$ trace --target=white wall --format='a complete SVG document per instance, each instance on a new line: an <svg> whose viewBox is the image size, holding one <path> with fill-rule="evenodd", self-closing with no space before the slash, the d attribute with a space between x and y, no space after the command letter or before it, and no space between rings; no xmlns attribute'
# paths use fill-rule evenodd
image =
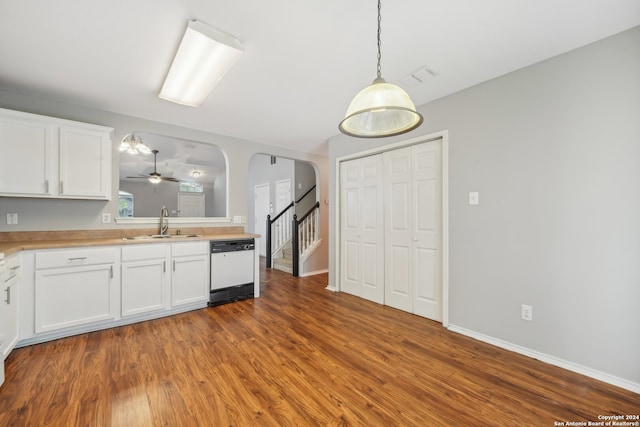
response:
<svg viewBox="0 0 640 427"><path fill-rule="evenodd" d="M316 173L313 165L305 162L295 162L294 198L297 201L316 184ZM317 198L316 190L312 190L306 197L296 204L296 212L298 218L307 213L316 202Z"/></svg>
<svg viewBox="0 0 640 427"><path fill-rule="evenodd" d="M640 133L640 27L631 30L419 107L425 121L421 128L406 135L384 140L359 140L340 135L329 140L329 154L331 199L335 199L335 159L344 155L441 130L449 130L450 324L620 379L640 390ZM335 285L335 211L331 211L330 284ZM533 305L533 323L520 320L521 304ZM468 206L469 191L479 191L480 205Z"/></svg>
<svg viewBox="0 0 640 427"><path fill-rule="evenodd" d="M273 219L278 213L275 206L276 200L275 185L276 181L290 179L292 187L294 184L294 160L282 158L277 158L276 164L271 164L271 156L264 154L256 154L250 159L249 170L249 187L247 192L249 199L248 206L249 204L248 228L254 230L255 221L253 199L255 185L270 184L270 195L271 207L270 214Z"/></svg>

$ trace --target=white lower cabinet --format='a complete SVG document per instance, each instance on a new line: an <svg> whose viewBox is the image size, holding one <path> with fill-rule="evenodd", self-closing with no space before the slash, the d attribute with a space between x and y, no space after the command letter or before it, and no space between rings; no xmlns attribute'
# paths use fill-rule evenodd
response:
<svg viewBox="0 0 640 427"><path fill-rule="evenodd" d="M113 319L117 317L117 286L119 279L116 270L117 250L113 248L102 248L98 249L82 249L40 252L36 253L35 268L35 333L48 332Z"/></svg>
<svg viewBox="0 0 640 427"><path fill-rule="evenodd" d="M10 328L19 332L19 345L33 344L72 335L169 315L189 310L206 307L209 299L209 276L210 264L209 241L192 241L188 242L167 242L137 243L131 245L26 251L20 258L23 262L22 279L20 285L20 317L10 315L20 321L20 325L8 321L10 307L0 306L0 355L6 342L15 345L15 339L9 339L5 330ZM11 288L11 302L17 302L18 293Z"/></svg>
<svg viewBox="0 0 640 427"><path fill-rule="evenodd" d="M172 244L172 288L171 306L178 306L201 301L207 301L209 297L209 242L206 241L202 242L178 243Z"/></svg>
<svg viewBox="0 0 640 427"><path fill-rule="evenodd" d="M4 381L4 361L16 345L19 335L18 320L19 322L18 313L21 269L20 260L20 255L14 255L8 258L0 260L0 283L2 290L2 295L0 301L0 386Z"/></svg>
<svg viewBox="0 0 640 427"><path fill-rule="evenodd" d="M19 331L18 325L19 287L21 274L20 255L14 255L5 260L5 273L2 282L2 298L0 301L0 306L2 306L2 313L0 317L1 322L0 327L0 359L4 360L13 349L18 341Z"/></svg>
<svg viewBox="0 0 640 427"><path fill-rule="evenodd" d="M167 309L167 283L167 264L169 245L165 244L152 244L122 247L121 298L121 313L123 317Z"/></svg>

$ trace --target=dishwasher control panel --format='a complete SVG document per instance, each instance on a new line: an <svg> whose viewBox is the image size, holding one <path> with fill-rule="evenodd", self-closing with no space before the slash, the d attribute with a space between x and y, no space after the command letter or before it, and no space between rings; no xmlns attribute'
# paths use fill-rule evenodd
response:
<svg viewBox="0 0 640 427"><path fill-rule="evenodd" d="M222 240L210 241L211 253L219 253L228 252L243 251L254 250L255 244L253 239L245 239L241 240Z"/></svg>

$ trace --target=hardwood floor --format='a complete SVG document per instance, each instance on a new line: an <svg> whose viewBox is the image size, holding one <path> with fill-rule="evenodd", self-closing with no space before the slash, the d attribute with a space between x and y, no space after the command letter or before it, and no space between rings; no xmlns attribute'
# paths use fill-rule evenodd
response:
<svg viewBox="0 0 640 427"><path fill-rule="evenodd" d="M326 291L326 274L298 280L276 270L262 271L261 298L195 311L176 316L54 341L15 350L7 360L6 384L0 388L0 426L346 426L553 426L555 422L578 421L598 421L598 415L639 414L640 395L446 331L437 323L345 294Z"/></svg>

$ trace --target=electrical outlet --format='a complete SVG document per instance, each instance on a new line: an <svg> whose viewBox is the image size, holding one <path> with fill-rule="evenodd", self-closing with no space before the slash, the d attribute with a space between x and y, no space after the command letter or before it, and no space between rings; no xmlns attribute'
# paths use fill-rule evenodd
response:
<svg viewBox="0 0 640 427"><path fill-rule="evenodd" d="M245 224L247 220L246 217L247 216L242 216L241 219L241 223L244 224Z"/></svg>
<svg viewBox="0 0 640 427"><path fill-rule="evenodd" d="M109 213L102 213L102 222L103 224L107 224L111 223L111 214Z"/></svg>
<svg viewBox="0 0 640 427"><path fill-rule="evenodd" d="M532 321L533 319L533 310L532 306L523 304L521 308L521 317L523 320Z"/></svg>
<svg viewBox="0 0 640 427"><path fill-rule="evenodd" d="M239 224L242 223L242 219L241 216L233 216L233 223Z"/></svg>
<svg viewBox="0 0 640 427"><path fill-rule="evenodd" d="M479 193L477 192L469 192L469 205L478 205L479 203Z"/></svg>
<svg viewBox="0 0 640 427"><path fill-rule="evenodd" d="M7 213L6 216L6 221L8 225L14 225L18 224L18 214L16 213Z"/></svg>

